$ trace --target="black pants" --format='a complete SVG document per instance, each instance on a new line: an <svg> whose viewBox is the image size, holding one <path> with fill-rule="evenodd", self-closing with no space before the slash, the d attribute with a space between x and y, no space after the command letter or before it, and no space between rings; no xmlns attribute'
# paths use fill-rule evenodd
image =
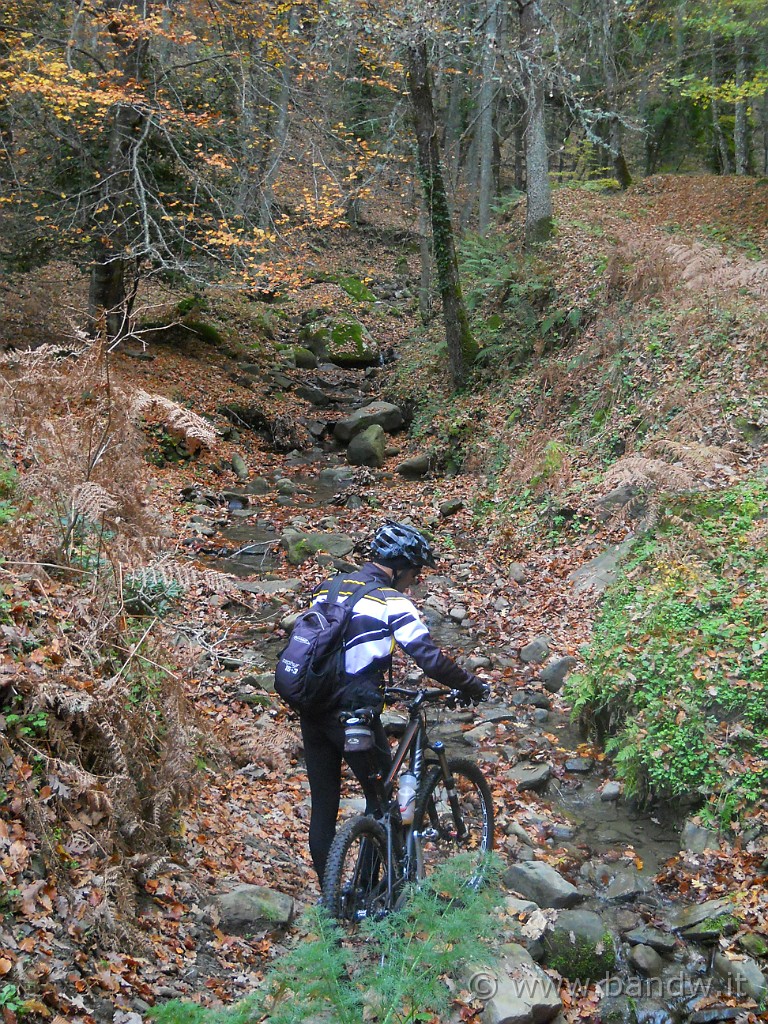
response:
<svg viewBox="0 0 768 1024"><path fill-rule="evenodd" d="M344 725L338 721L338 711L315 716L301 716L301 726L311 797L311 810L309 836L310 852L321 886L329 850L334 837L340 800L342 759L345 759L362 787L366 800L366 813L377 814L381 812L370 777L371 770L369 752L344 753ZM373 722L375 745L374 756L380 772L386 776L391 764L389 747L379 716Z"/></svg>

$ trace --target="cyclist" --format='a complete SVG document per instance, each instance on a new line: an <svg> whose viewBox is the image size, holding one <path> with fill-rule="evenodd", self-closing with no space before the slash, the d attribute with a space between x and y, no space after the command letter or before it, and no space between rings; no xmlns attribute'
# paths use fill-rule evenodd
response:
<svg viewBox="0 0 768 1024"><path fill-rule="evenodd" d="M370 547L371 561L345 578L338 598L343 601L361 585L380 580L381 585L355 603L345 641L345 679L340 681L335 705L320 714L302 714L300 719L311 798L309 840L312 862L322 885L328 852L334 837L340 799L342 757L346 760L363 789L366 800L366 813L376 814L379 810L369 778L368 753L344 753L344 726L339 720L339 711L370 707L381 713L385 678L389 672L396 642L430 678L447 687L461 690L467 702L485 700L490 689L482 680L461 668L435 645L414 604L404 594L417 582L424 567L435 568L434 554L427 539L411 526L388 520L376 530ZM383 775L390 763L389 748L378 713L373 722L376 752ZM315 590L314 601L321 601L328 594L329 580Z"/></svg>

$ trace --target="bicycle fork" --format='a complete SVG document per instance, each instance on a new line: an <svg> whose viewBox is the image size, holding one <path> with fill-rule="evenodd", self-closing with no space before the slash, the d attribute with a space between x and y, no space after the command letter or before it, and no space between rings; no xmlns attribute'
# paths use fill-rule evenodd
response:
<svg viewBox="0 0 768 1024"><path fill-rule="evenodd" d="M443 778L457 833L458 841L464 840L468 834L461 813L455 780L450 771L445 746L442 741L438 741L433 744L432 748L437 756Z"/></svg>

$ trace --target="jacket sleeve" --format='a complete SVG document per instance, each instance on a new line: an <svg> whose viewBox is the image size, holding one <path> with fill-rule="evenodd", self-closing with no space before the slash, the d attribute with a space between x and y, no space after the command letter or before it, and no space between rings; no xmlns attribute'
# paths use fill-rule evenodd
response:
<svg viewBox="0 0 768 1024"><path fill-rule="evenodd" d="M401 594L396 599L388 600L389 625L396 643L411 657L427 676L444 686L461 690L471 683L475 677L463 669L452 659L443 654L433 641L426 626L420 617L414 605Z"/></svg>

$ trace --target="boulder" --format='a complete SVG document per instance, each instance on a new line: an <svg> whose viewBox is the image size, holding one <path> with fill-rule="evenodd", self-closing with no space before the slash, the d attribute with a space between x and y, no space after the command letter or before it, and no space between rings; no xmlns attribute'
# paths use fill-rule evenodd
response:
<svg viewBox="0 0 768 1024"><path fill-rule="evenodd" d="M588 910L560 910L550 930L544 934L544 944L546 964L566 977L579 980L581 984L594 983L610 974L617 962L613 936L599 915Z"/></svg>
<svg viewBox="0 0 768 1024"><path fill-rule="evenodd" d="M293 351L296 367L302 369L316 369L318 365L318 360L316 355L307 348L300 347L296 347Z"/></svg>
<svg viewBox="0 0 768 1024"><path fill-rule="evenodd" d="M249 471L247 466L241 455L236 453L232 456L231 465L233 470L239 481L247 481L249 476Z"/></svg>
<svg viewBox="0 0 768 1024"><path fill-rule="evenodd" d="M627 869L618 872L606 889L604 895L606 899L616 902L630 902L649 890L649 882L634 869Z"/></svg>
<svg viewBox="0 0 768 1024"><path fill-rule="evenodd" d="M287 559L293 565L299 565L308 558L320 552L325 552L337 557L343 557L351 553L354 547L354 541L346 535L331 533L303 533L297 530L287 530L279 540L287 553Z"/></svg>
<svg viewBox="0 0 768 1024"><path fill-rule="evenodd" d="M648 977L658 977L663 972L664 962L659 954L652 948L646 945L638 944L631 948L627 958L629 963L641 974Z"/></svg>
<svg viewBox="0 0 768 1024"><path fill-rule="evenodd" d="M513 767L507 774L507 778L515 782L519 792L528 790L539 792L545 789L552 773L550 764L539 764L523 761Z"/></svg>
<svg viewBox="0 0 768 1024"><path fill-rule="evenodd" d="M624 939L631 945L643 945L648 946L660 953L669 955L674 952L676 941L673 936L648 926L642 925L631 929L624 934Z"/></svg>
<svg viewBox="0 0 768 1024"><path fill-rule="evenodd" d="M225 933L246 935L286 927L293 919L295 908L293 897L261 885L239 885L230 892L220 896L217 901L221 928Z"/></svg>
<svg viewBox="0 0 768 1024"><path fill-rule="evenodd" d="M728 984L728 993L740 999L750 998L762 1003L768 995L768 980L757 962L748 957L736 959L731 959L723 953L716 953L713 964L715 973Z"/></svg>
<svg viewBox="0 0 768 1024"><path fill-rule="evenodd" d="M555 693L562 689L567 675L577 665L577 659L571 656L568 656L558 659L545 667L540 673L541 680L545 688L550 692Z"/></svg>
<svg viewBox="0 0 768 1024"><path fill-rule="evenodd" d="M539 636L522 647L520 651L520 656L523 661L528 664L536 664L544 662L550 654L550 641L548 637L544 636Z"/></svg>
<svg viewBox="0 0 768 1024"><path fill-rule="evenodd" d="M461 509L465 507L464 502L458 499L453 499L441 503L438 508L441 518L448 518L458 513Z"/></svg>
<svg viewBox="0 0 768 1024"><path fill-rule="evenodd" d="M577 569L568 576L568 580L573 584L575 593L581 593L590 589L599 595L617 578L619 562L629 551L634 541L630 539L618 545L609 546L604 553L598 556Z"/></svg>
<svg viewBox="0 0 768 1024"><path fill-rule="evenodd" d="M342 443L347 443L357 434L365 430L372 425L379 425L384 431L392 432L401 428L404 423L404 417L400 408L390 403L377 401L355 411L350 416L338 421L334 428L334 437Z"/></svg>
<svg viewBox="0 0 768 1024"><path fill-rule="evenodd" d="M417 479L426 476L430 469L431 465L431 460L429 454L421 454L403 461L396 469L397 473L409 479Z"/></svg>
<svg viewBox="0 0 768 1024"><path fill-rule="evenodd" d="M717 833L703 827L690 819L684 823L680 838L680 850L696 854L703 853L708 850L719 850L720 845Z"/></svg>
<svg viewBox="0 0 768 1024"><path fill-rule="evenodd" d="M532 900L543 908L570 908L583 900L583 894L553 868L542 861L532 861L513 865L504 873L504 884L524 897Z"/></svg>
<svg viewBox="0 0 768 1024"><path fill-rule="evenodd" d="M381 468L385 460L386 436L382 427L375 423L354 436L350 442L347 452L347 459L350 465L361 466L367 466L373 468Z"/></svg>
<svg viewBox="0 0 768 1024"><path fill-rule="evenodd" d="M503 957L497 969L482 968L473 970L467 969L466 986L485 1002L480 1018L483 1024L545 1024L555 1018L562 1008L557 988L553 981L534 961L530 955L521 945L507 944L503 949Z"/></svg>

